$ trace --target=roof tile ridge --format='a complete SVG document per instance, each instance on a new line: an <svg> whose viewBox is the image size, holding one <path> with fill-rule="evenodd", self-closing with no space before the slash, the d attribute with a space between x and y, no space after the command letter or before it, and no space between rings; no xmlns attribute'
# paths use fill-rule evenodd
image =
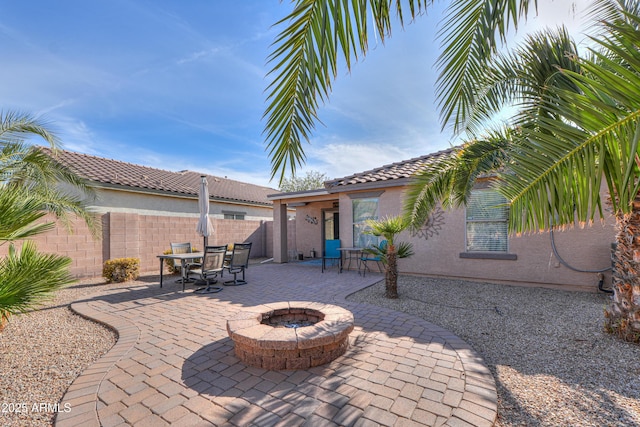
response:
<svg viewBox="0 0 640 427"><path fill-rule="evenodd" d="M204 175L208 178L215 178L220 180L224 180L229 182L241 184L245 185L249 185L253 187L263 188L266 189L273 190L275 189L267 186L265 186L256 184L248 183L250 182L241 181L232 178L224 177L213 175L207 173L203 173L200 175Z"/></svg>
<svg viewBox="0 0 640 427"><path fill-rule="evenodd" d="M173 171L156 167L149 166L125 161L97 155L75 151L67 150L58 147L55 151L62 152L74 156L79 156L94 160L114 162L119 164L152 170L162 172L173 174L180 174L180 172ZM41 146L50 151L54 151L50 149L52 148Z"/></svg>
<svg viewBox="0 0 640 427"><path fill-rule="evenodd" d="M346 180L355 178L363 175L370 174L390 168L394 166L402 165L416 162L422 160L430 158L434 158L445 153L453 151L457 147L453 146L446 149L440 150L436 152L399 161L391 163L375 168L356 173L346 176L339 178L337 178L326 181L326 184L330 185L333 183Z"/></svg>

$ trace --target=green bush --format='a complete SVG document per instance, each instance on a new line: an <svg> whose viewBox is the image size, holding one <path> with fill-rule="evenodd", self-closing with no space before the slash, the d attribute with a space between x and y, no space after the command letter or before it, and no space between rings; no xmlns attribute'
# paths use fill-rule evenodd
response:
<svg viewBox="0 0 640 427"><path fill-rule="evenodd" d="M104 263L102 276L110 283L114 282L118 283L137 279L140 274L140 258L118 258L116 259L108 260Z"/></svg>
<svg viewBox="0 0 640 427"><path fill-rule="evenodd" d="M179 271L175 264L174 259L172 259L168 258L164 260L164 264L165 264L167 268L169 273L176 273ZM172 254L172 250L168 249L163 252L164 255L171 254Z"/></svg>
<svg viewBox="0 0 640 427"><path fill-rule="evenodd" d="M164 260L167 267L168 272L173 274L180 273L180 267L179 262L177 266L176 264L176 260L169 258L168 258ZM164 255L172 254L173 253L171 249L168 249L163 252ZM192 252L198 252L198 249L196 247L192 247Z"/></svg>

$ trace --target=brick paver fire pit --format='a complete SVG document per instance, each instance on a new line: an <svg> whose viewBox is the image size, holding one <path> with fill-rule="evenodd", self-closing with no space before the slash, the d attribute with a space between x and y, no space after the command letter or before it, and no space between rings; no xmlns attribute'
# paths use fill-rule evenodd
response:
<svg viewBox="0 0 640 427"><path fill-rule="evenodd" d="M229 335L235 344L235 353L238 358L248 365L269 370L287 370L304 369L325 364L344 354L348 346L348 335L353 330L354 318L351 312L338 306L314 302L291 302L272 303L251 307L226 322Z"/></svg>

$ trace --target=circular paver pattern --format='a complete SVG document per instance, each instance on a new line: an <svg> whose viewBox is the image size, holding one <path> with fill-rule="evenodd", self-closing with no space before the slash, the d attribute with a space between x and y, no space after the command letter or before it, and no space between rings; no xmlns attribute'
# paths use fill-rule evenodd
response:
<svg viewBox="0 0 640 427"><path fill-rule="evenodd" d="M167 286L162 289L155 283L136 282L128 289L103 293L90 300L74 304L72 308L83 315L111 325L119 334L118 342L109 352L74 381L61 403L61 407L68 403L72 410L57 415L56 426L167 425L258 426L399 425L493 426L497 412L497 397L493 377L475 351L453 334L421 319L391 310L346 301L345 296L382 279L379 275L360 276L354 272L320 274L319 270L310 266L266 264L250 268L247 272L248 286L228 288L217 294L200 295ZM246 365L235 356L233 341L228 337L226 322L248 307L278 302L301 300L316 301L340 306L354 314L354 328L349 337L349 347L344 354L326 365L296 371L271 371Z"/></svg>

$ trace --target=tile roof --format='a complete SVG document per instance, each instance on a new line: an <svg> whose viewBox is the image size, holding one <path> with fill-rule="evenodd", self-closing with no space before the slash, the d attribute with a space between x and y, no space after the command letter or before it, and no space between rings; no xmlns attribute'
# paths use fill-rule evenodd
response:
<svg viewBox="0 0 640 427"><path fill-rule="evenodd" d="M210 197L221 200L265 205L269 205L273 203L267 199L267 195L274 193L275 189L242 182L192 171L186 171L174 172L70 151L60 150L56 159L73 170L79 175L95 183L149 191L150 192L163 192L197 197L201 176L206 175L209 186ZM38 147L49 154L51 150L46 147Z"/></svg>
<svg viewBox="0 0 640 427"><path fill-rule="evenodd" d="M444 157L452 155L456 147L422 156L403 161L390 164L366 171L345 177L327 181L325 183L325 187L330 190L339 187L359 184L389 182L396 180L409 178L418 172L426 168L431 164Z"/></svg>

